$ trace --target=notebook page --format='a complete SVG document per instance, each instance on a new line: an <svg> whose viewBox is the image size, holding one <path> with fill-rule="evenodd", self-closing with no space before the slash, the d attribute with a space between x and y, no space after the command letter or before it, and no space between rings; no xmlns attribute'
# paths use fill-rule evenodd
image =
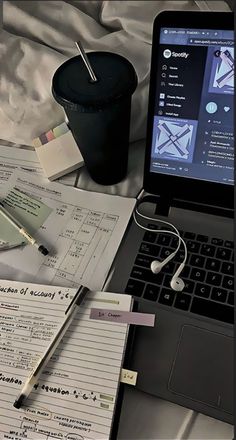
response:
<svg viewBox="0 0 236 440"><path fill-rule="evenodd" d="M127 335L127 325L91 320L89 316L91 307L119 310L129 310L131 306L131 297L127 295L119 295L102 292L90 292L84 304L43 373L36 388L30 395L22 409L16 410L12 405L21 387L19 381L23 381L29 372L19 362L14 366L10 365L6 366L5 350L0 356L0 399L1 403L0 424L0 438L16 440L30 439L39 440L66 439L64 440L108 439L110 434L119 382L120 370L122 364ZM37 338L30 343L22 338L20 346L15 340L11 343L14 350L13 361L17 362L18 351L21 350L21 356L28 359L28 366L34 355L38 342ZM62 308L58 300L51 305L47 304L48 309L43 311L44 316L48 317L50 312L50 325L54 325L55 315L60 315ZM7 317L2 317L10 312L5 310L0 310L1 316L0 332L2 336L2 321L8 321ZM0 302L6 301L6 294L0 293ZM9 341L6 334L1 346ZM36 338L40 335L37 330L35 334ZM24 312L24 320L28 317ZM11 302L10 295L7 299Z"/></svg>

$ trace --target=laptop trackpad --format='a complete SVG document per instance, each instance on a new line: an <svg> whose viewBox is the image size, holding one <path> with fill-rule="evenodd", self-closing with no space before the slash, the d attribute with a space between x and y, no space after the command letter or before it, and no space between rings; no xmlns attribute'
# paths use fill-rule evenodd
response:
<svg viewBox="0 0 236 440"><path fill-rule="evenodd" d="M171 373L168 386L169 390L175 393L220 409L229 413L233 413L233 391L232 387L233 379L233 338L217 333L198 328L186 324L183 328ZM227 358L223 355L227 352Z"/></svg>

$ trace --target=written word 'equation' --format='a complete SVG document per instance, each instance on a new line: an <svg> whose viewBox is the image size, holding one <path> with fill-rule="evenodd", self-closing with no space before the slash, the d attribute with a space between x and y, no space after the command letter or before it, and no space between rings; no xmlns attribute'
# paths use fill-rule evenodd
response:
<svg viewBox="0 0 236 440"><path fill-rule="evenodd" d="M90 210L78 207L73 209L71 216L65 227L61 230L56 243L56 252L52 251L44 262L44 265L57 271L55 275L60 277L69 279L79 273L81 279L88 271L94 267L101 257L117 224L119 216ZM65 205L61 212L61 216L65 210Z"/></svg>
<svg viewBox="0 0 236 440"><path fill-rule="evenodd" d="M34 391L39 390L49 395L56 395L65 397L68 396L72 396L76 399L80 400L87 401L97 407L101 407L101 408L109 410L114 402L114 397L111 395L105 393L76 388L60 385L61 386L55 385L48 385L41 381L34 385ZM11 375L7 373L0 372L0 383L7 384L7 383L20 385L21 387L23 382L20 378Z"/></svg>

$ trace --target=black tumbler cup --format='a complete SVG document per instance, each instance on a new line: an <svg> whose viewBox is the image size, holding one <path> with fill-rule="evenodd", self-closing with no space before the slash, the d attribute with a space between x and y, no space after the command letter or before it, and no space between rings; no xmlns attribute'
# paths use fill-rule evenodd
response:
<svg viewBox="0 0 236 440"><path fill-rule="evenodd" d="M131 105L131 97L137 86L137 75L132 65L125 57L109 52L93 52L87 54L90 63L97 77L98 82L92 82L81 56L73 57L61 65L54 74L52 82L52 93L57 102L63 106L69 122L69 126L82 154L87 169L92 179L99 184L110 185L120 182L126 175L127 171L129 140Z"/></svg>

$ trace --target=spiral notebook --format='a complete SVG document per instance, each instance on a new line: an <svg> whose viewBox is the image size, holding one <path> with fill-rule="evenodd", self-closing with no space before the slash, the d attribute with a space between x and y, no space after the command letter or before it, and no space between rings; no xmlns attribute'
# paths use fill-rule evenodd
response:
<svg viewBox="0 0 236 440"><path fill-rule="evenodd" d="M77 290L72 288L49 286L19 282L0 280L0 432L0 439L24 440L28 439L39 440L65 440L110 439L115 413L120 381L120 374L127 342L128 324L99 321L90 319L90 310L96 308L129 311L132 306L132 298L128 295L103 292L89 292L78 314L43 372L39 381L21 409L14 409L13 403L29 373L41 357L63 319L66 310Z"/></svg>

